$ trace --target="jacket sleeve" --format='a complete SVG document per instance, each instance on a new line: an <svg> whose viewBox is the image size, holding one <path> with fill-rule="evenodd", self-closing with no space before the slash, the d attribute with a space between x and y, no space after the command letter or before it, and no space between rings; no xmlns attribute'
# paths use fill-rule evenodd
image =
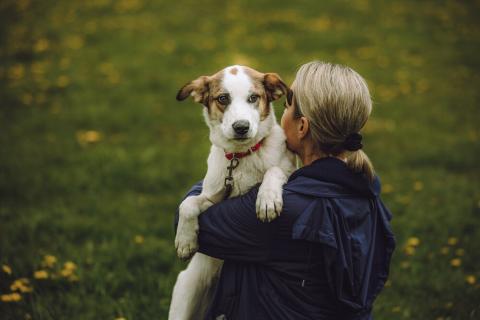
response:
<svg viewBox="0 0 480 320"><path fill-rule="evenodd" d="M363 200L351 198L340 201L324 199L320 199L314 202L303 211L293 228L292 239L305 240L322 245L324 273L328 281L330 292L344 308L345 314L356 314L369 311L376 296L383 287L388 275L388 269L392 253L395 245L393 235L389 226L390 213L382 204L379 199L372 200L368 199Z"/></svg>
<svg viewBox="0 0 480 320"><path fill-rule="evenodd" d="M345 217L339 216L332 216L332 222L335 227L337 248L328 247L325 251L325 261L326 271L332 290L339 301L352 311L359 312L371 309L374 299L382 289L388 276L390 260L395 244L393 234L390 229L388 220L391 215L378 198L370 201L371 206L370 214L365 214L362 218L358 219L361 215L357 215L354 223L346 221Z"/></svg>
<svg viewBox="0 0 480 320"><path fill-rule="evenodd" d="M208 209L199 216L199 233L198 237L199 245L199 252L217 258L225 260L234 260L248 262L260 262L268 260L268 255L274 227L275 221L270 223L264 223L257 219L256 215L255 204L259 186L255 186L245 194L241 196L224 200ZM187 196L196 195L201 194L201 183L197 183L189 192ZM178 223L178 211L177 209L176 223Z"/></svg>

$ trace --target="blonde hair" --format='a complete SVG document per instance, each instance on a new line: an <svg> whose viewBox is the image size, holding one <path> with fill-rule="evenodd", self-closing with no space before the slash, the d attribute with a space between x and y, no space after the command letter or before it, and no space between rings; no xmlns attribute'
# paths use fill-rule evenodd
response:
<svg viewBox="0 0 480 320"><path fill-rule="evenodd" d="M292 84L293 96L297 110L296 115L303 115L309 120L310 128L310 135L321 151L327 155L337 156L342 153L346 153L348 167L357 172L362 172L372 179L375 173L371 162L365 152L361 150L351 151L345 149L344 144L347 138L353 134L358 133L364 126L372 110L372 102L366 81L356 72L350 68L345 66L317 61L313 61L300 67Z"/></svg>

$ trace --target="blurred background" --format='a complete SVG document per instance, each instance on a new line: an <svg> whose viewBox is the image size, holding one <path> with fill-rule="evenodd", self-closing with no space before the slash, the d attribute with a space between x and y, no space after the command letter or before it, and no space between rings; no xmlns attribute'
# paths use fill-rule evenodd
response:
<svg viewBox="0 0 480 320"><path fill-rule="evenodd" d="M374 101L374 113L364 129L365 148L382 180L384 201L394 214L393 226L398 242L387 286L376 301L375 319L480 319L480 150L479 146L480 62L480 1L381 1L377 0L333 1L239 1L72 0L68 1L1 0L0 11L0 319L165 319L177 273L186 266L174 254L172 221L175 209L188 188L204 176L209 145L208 132L201 115L201 106L192 102L177 103L174 96L182 85L198 76L211 74L230 64L245 64L264 72L277 72L290 84L300 64L316 59L349 65L367 78ZM279 101L276 112L278 117L282 108Z"/></svg>

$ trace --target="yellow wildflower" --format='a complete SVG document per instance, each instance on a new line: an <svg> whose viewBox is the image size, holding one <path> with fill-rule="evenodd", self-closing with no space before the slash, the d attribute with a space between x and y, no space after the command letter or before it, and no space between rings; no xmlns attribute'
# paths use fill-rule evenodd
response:
<svg viewBox="0 0 480 320"><path fill-rule="evenodd" d="M64 269L60 271L60 274L64 277L68 278L69 277L73 274L73 271L72 270Z"/></svg>
<svg viewBox="0 0 480 320"><path fill-rule="evenodd" d="M458 238L454 237L449 237L447 241L448 244L453 246L457 244L458 242Z"/></svg>
<svg viewBox="0 0 480 320"><path fill-rule="evenodd" d="M465 278L466 282L471 285L475 284L476 282L476 277L473 275L467 275Z"/></svg>
<svg viewBox="0 0 480 320"><path fill-rule="evenodd" d="M57 258L55 256L51 255L45 255L43 261L42 260L42 265L46 267L52 267L56 264L57 260Z"/></svg>
<svg viewBox="0 0 480 320"><path fill-rule="evenodd" d="M73 277L74 277L74 272L77 267L76 264L70 261L65 262L63 268L60 272L60 275L66 278Z"/></svg>
<svg viewBox="0 0 480 320"><path fill-rule="evenodd" d="M410 237L407 241L407 246L417 247L420 243L420 239L416 237Z"/></svg>
<svg viewBox="0 0 480 320"><path fill-rule="evenodd" d="M13 282L10 287L11 291L15 291L26 292L30 292L33 290L30 286L29 288L29 280L25 278L20 278L22 279L18 279Z"/></svg>
<svg viewBox="0 0 480 320"><path fill-rule="evenodd" d="M450 263L453 267L459 267L461 264L461 259L457 258L455 258L451 260Z"/></svg>
<svg viewBox="0 0 480 320"><path fill-rule="evenodd" d="M72 270L72 271L76 269L77 268L76 264L70 261L67 261L64 265L64 269L67 270Z"/></svg>
<svg viewBox="0 0 480 320"><path fill-rule="evenodd" d="M34 272L34 278L37 279L47 279L48 277L48 272L44 270L39 270Z"/></svg>
<svg viewBox="0 0 480 320"><path fill-rule="evenodd" d="M66 87L70 84L70 80L69 77L65 76L66 75L62 75L58 77L57 82L57 86L61 88L65 88Z"/></svg>
<svg viewBox="0 0 480 320"><path fill-rule="evenodd" d="M68 48L76 50L81 48L83 47L85 42L83 38L81 36L77 35L75 35L68 37L65 41L65 43Z"/></svg>
<svg viewBox="0 0 480 320"><path fill-rule="evenodd" d="M102 137L101 133L97 132L99 131L91 130L87 130L89 131L78 131L76 134L78 142L83 145L89 143L94 143L99 141Z"/></svg>
<svg viewBox="0 0 480 320"><path fill-rule="evenodd" d="M33 47L35 52L42 52L48 49L49 45L49 43L47 39L43 38L38 40L37 40Z"/></svg>
<svg viewBox="0 0 480 320"><path fill-rule="evenodd" d="M25 73L25 68L24 66L20 64L17 64L13 66L8 70L9 78L16 80L22 79Z"/></svg>
<svg viewBox="0 0 480 320"><path fill-rule="evenodd" d="M29 293L33 291L33 288L31 287L25 286L21 288L20 287L20 292L25 293Z"/></svg>
<svg viewBox="0 0 480 320"><path fill-rule="evenodd" d="M16 302L21 300L22 298L22 296L18 293L11 293L10 295L12 299L13 302Z"/></svg>
<svg viewBox="0 0 480 320"><path fill-rule="evenodd" d="M384 184L382 188L382 192L385 194L387 194L393 192L394 190L393 186L390 184Z"/></svg>
<svg viewBox="0 0 480 320"><path fill-rule="evenodd" d="M12 274L12 270L11 270L10 266L4 264L3 266L2 264L2 270L6 273L10 275Z"/></svg>
<svg viewBox="0 0 480 320"><path fill-rule="evenodd" d="M397 313L401 311L401 307L400 306L396 306L392 308L392 312L395 313Z"/></svg>
<svg viewBox="0 0 480 320"><path fill-rule="evenodd" d="M28 279L22 278L20 279L18 279L13 282L10 287L11 290L14 291L20 290L20 288L26 285L28 285L29 282Z"/></svg>
<svg viewBox="0 0 480 320"><path fill-rule="evenodd" d="M415 247L408 246L404 248L404 251L406 255L410 256L415 254L415 249L416 251Z"/></svg>
<svg viewBox="0 0 480 320"><path fill-rule="evenodd" d="M140 235L136 235L134 238L134 242L137 244L142 244L144 241L144 237Z"/></svg>
<svg viewBox="0 0 480 320"><path fill-rule="evenodd" d="M414 191L421 191L423 188L423 183L420 181L415 181L414 185L413 187Z"/></svg>
<svg viewBox="0 0 480 320"><path fill-rule="evenodd" d="M13 293L9 294L5 294L0 296L0 300L3 302L17 302L21 300L22 298L20 294L16 293Z"/></svg>
<svg viewBox="0 0 480 320"><path fill-rule="evenodd" d="M442 255L447 255L449 253L450 249L450 248L445 246L443 247L442 247L440 251Z"/></svg>
<svg viewBox="0 0 480 320"><path fill-rule="evenodd" d="M408 195L397 195L399 196L395 197L395 201L403 205L407 205L411 203L411 197Z"/></svg>
<svg viewBox="0 0 480 320"><path fill-rule="evenodd" d="M11 301L10 294L2 294L4 295L0 295L0 300L3 302L9 302Z"/></svg>

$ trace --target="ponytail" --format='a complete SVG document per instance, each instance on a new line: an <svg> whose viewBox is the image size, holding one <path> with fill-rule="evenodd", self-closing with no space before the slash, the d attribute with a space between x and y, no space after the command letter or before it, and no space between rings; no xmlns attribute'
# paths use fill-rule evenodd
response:
<svg viewBox="0 0 480 320"><path fill-rule="evenodd" d="M375 172L373 166L369 158L366 153L361 150L358 150L353 152L349 152L347 155L347 166L351 169L356 172L361 172L365 174L370 180L374 180Z"/></svg>

